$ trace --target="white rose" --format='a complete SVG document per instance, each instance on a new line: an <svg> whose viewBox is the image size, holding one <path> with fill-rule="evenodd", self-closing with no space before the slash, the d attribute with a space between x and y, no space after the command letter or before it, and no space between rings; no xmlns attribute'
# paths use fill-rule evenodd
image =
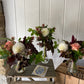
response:
<svg viewBox="0 0 84 84"><path fill-rule="evenodd" d="M23 43L17 42L12 48L14 54L21 53L23 50L24 52L25 47Z"/></svg>
<svg viewBox="0 0 84 84"><path fill-rule="evenodd" d="M61 51L64 51L64 53L67 49L68 51L68 43L67 45L64 41L62 42L58 45L58 49Z"/></svg>
<svg viewBox="0 0 84 84"><path fill-rule="evenodd" d="M48 28L43 28L41 31L43 36L46 37L49 33L49 32Z"/></svg>

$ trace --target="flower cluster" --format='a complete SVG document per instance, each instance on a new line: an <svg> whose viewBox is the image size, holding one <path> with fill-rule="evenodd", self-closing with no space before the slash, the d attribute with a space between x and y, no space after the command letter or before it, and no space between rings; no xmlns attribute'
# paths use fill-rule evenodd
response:
<svg viewBox="0 0 84 84"><path fill-rule="evenodd" d="M82 58L84 54L84 41L77 41L77 40L73 35L72 37L72 41L71 42L65 41L61 42L58 46L58 51L61 52L61 55L59 56L72 59L74 62L77 62L77 60Z"/></svg>
<svg viewBox="0 0 84 84"><path fill-rule="evenodd" d="M30 27L28 31L31 32L31 37L26 37L26 35L23 39L19 38L17 43L16 41L15 43L14 38L8 39L10 38L7 38L7 42L0 48L0 59L4 59L5 63L7 63L11 66L15 64L17 64L16 70L22 72L25 67L29 65L30 65L34 60L36 64L37 63L43 61L44 61L44 59L42 55L43 55L43 51L38 52L34 45L33 44L34 36L32 35L37 35L37 40L39 41L38 45L42 46L41 47L45 46L46 48L46 50L51 50L52 53L54 53L54 48L58 47L57 46L57 44L55 40L53 43L53 39L54 39L52 35L55 31L55 28L46 28L48 27L43 24L42 26L36 27L36 28L35 30L31 28Z"/></svg>
<svg viewBox="0 0 84 84"><path fill-rule="evenodd" d="M6 38L8 39L6 43L0 48L0 59L4 59L4 63L7 64L9 64L11 66L15 64L19 63L19 68L18 69L19 71L23 69L25 67L29 65L35 60L36 64L37 63L43 60L42 55L42 51L40 52L38 52L36 48L34 46L32 42L33 42L34 37L27 37L25 36L22 41L20 37L17 43L16 41L15 43L14 38L10 39ZM17 67L16 68L17 70Z"/></svg>
<svg viewBox="0 0 84 84"><path fill-rule="evenodd" d="M36 27L36 29L29 28L29 30L27 31L31 32L31 35L36 35L37 37L37 41L39 41L38 45L41 47L44 47L45 46L47 51L51 50L52 53L54 53L54 48L57 48L57 42L56 41L52 42L54 41L52 40L56 38L53 38L53 34L55 31L55 27L51 28L46 28L48 27L43 24L44 25Z"/></svg>

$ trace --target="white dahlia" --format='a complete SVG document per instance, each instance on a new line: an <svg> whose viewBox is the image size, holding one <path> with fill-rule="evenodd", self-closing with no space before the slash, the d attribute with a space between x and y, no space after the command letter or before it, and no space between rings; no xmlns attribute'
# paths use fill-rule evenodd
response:
<svg viewBox="0 0 84 84"><path fill-rule="evenodd" d="M41 31L43 36L46 37L49 33L49 32L48 28L42 28L42 30Z"/></svg>
<svg viewBox="0 0 84 84"><path fill-rule="evenodd" d="M64 51L64 53L67 49L68 51L68 43L67 45L64 41L62 42L58 45L58 49L61 51Z"/></svg>
<svg viewBox="0 0 84 84"><path fill-rule="evenodd" d="M23 43L17 42L12 48L14 54L21 53L23 50L24 52L25 47Z"/></svg>

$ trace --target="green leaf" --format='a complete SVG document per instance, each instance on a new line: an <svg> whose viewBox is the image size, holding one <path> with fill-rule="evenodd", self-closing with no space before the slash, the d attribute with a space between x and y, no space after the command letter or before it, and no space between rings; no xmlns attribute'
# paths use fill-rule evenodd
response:
<svg viewBox="0 0 84 84"><path fill-rule="evenodd" d="M39 35L37 31L31 28L29 28L28 31L31 32L31 36L35 35L38 36Z"/></svg>
<svg viewBox="0 0 84 84"><path fill-rule="evenodd" d="M31 56L30 54L30 61L29 59L30 64L35 60L36 56L36 54L32 54Z"/></svg>
<svg viewBox="0 0 84 84"><path fill-rule="evenodd" d="M29 28L28 31L31 32L32 30L32 28Z"/></svg>
<svg viewBox="0 0 84 84"><path fill-rule="evenodd" d="M84 40L82 43L82 47L84 47Z"/></svg>
<svg viewBox="0 0 84 84"><path fill-rule="evenodd" d="M18 41L21 41L21 38L19 38Z"/></svg>
<svg viewBox="0 0 84 84"><path fill-rule="evenodd" d="M36 59L35 62L36 64L44 60L42 54L44 53L42 51L40 52L36 55Z"/></svg>
<svg viewBox="0 0 84 84"><path fill-rule="evenodd" d="M11 39L7 38L0 38L0 40L10 40L11 42Z"/></svg>
<svg viewBox="0 0 84 84"><path fill-rule="evenodd" d="M54 41L54 48L56 49L58 45L56 41Z"/></svg>
<svg viewBox="0 0 84 84"><path fill-rule="evenodd" d="M7 59L7 58L10 54L10 52L9 51L0 49L0 56L1 54L0 59Z"/></svg>
<svg viewBox="0 0 84 84"><path fill-rule="evenodd" d="M79 58L79 56L83 55L82 54L79 49L78 51L72 50L72 53L75 59L75 63Z"/></svg>

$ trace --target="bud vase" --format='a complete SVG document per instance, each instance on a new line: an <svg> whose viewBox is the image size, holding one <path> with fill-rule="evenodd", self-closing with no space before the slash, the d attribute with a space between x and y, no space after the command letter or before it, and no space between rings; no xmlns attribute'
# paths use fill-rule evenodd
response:
<svg viewBox="0 0 84 84"><path fill-rule="evenodd" d="M17 73L23 73L25 71L25 68L24 67L20 69L20 61L17 62L15 69ZM20 69L20 70L19 70Z"/></svg>
<svg viewBox="0 0 84 84"><path fill-rule="evenodd" d="M47 56L46 46L44 46L43 58L44 60L42 62L43 64L47 64L49 61L49 60Z"/></svg>
<svg viewBox="0 0 84 84"><path fill-rule="evenodd" d="M70 61L72 62L69 62L68 66L67 71L71 73L76 73L77 71L77 67L76 62Z"/></svg>

